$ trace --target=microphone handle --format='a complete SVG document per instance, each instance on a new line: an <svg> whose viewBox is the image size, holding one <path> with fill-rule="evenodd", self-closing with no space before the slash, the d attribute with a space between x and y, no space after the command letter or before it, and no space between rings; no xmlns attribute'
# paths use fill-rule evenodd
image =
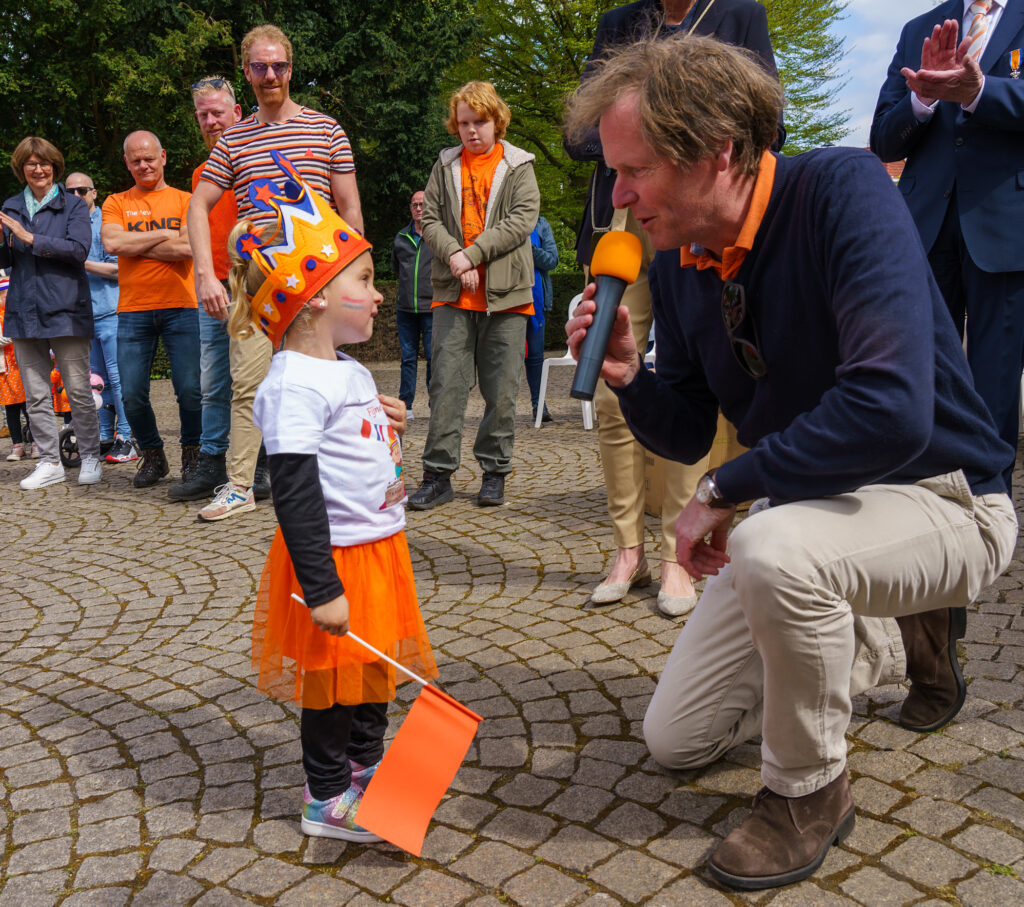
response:
<svg viewBox="0 0 1024 907"><path fill-rule="evenodd" d="M620 278L602 274L597 279L597 288L595 298L596 310L582 345L570 394L571 398L588 401L593 399L617 310L628 283Z"/></svg>

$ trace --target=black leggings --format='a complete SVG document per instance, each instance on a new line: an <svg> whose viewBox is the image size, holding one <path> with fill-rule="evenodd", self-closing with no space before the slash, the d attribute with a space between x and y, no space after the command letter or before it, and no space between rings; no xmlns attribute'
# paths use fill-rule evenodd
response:
<svg viewBox="0 0 1024 907"><path fill-rule="evenodd" d="M335 705L323 710L302 708L301 729L302 758L311 796L318 800L326 800L344 793L351 784L350 759L365 765L372 765L382 757L384 749L384 737L387 727L387 703L366 703L356 706Z"/></svg>
<svg viewBox="0 0 1024 907"><path fill-rule="evenodd" d="M10 432L10 436L13 444L22 444L24 440L22 429L22 415L24 415L26 425L28 421L26 406L24 402L5 406L5 411L6 421Z"/></svg>

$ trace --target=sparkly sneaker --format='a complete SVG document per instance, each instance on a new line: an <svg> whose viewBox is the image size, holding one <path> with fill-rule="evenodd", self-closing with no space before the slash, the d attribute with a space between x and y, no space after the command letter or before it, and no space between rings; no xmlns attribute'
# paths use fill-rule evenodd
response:
<svg viewBox="0 0 1024 907"><path fill-rule="evenodd" d="M381 759L368 766L352 760L350 760L352 782L357 784L365 790L381 763Z"/></svg>
<svg viewBox="0 0 1024 907"><path fill-rule="evenodd" d="M301 820L301 829L306 835L327 837L362 843L378 842L383 840L355 823L355 817L363 795L363 787L354 783L342 794L325 801L316 800L311 797L308 786L304 787L304 803Z"/></svg>
<svg viewBox="0 0 1024 907"><path fill-rule="evenodd" d="M241 513L255 510L255 503L252 489L237 486L229 482L217 488L215 498L198 512L198 519L205 521L215 521L227 518L234 513Z"/></svg>

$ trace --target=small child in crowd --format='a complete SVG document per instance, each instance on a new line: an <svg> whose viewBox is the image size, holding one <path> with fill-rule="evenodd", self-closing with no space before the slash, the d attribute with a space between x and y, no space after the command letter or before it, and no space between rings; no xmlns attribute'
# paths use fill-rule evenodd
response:
<svg viewBox="0 0 1024 907"><path fill-rule="evenodd" d="M398 438L405 429L405 405L398 399L377 394L370 371L335 348L369 339L381 296L374 287L371 245L328 206L280 153L271 152L287 179L281 186L267 179L256 180L249 193L254 204L277 213L279 222L256 235L249 220L236 226L229 242L233 262L230 279L234 303L228 332L238 338L259 327L278 351L255 398L254 419L266 446L279 525L262 574L254 621L253 654L260 689L274 696L302 702L301 738L306 784L301 823L304 833L360 842L381 840L356 823L361 797L383 755L387 702L395 697L396 675L392 667L344 635L349 630L423 677L438 676L417 601L411 562L404 531L406 499ZM290 597L301 593L306 607Z"/></svg>
<svg viewBox="0 0 1024 907"><path fill-rule="evenodd" d="M5 416L12 443L12 449L6 458L9 461L18 461L31 455L31 443L26 443L22 430L22 418L27 424L27 415L25 403L25 393L15 355L13 342L3 334L3 326L7 291L10 279L0 271L0 405L5 406Z"/></svg>

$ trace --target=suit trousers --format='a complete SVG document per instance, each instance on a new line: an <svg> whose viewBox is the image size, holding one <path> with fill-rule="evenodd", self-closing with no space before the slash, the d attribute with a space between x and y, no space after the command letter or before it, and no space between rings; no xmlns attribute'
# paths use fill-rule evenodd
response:
<svg viewBox="0 0 1024 907"><path fill-rule="evenodd" d="M598 421L598 440L615 543L617 548L631 548L644 544L644 508L644 448L633 435L622 414L618 399L603 381L599 381L594 400ZM665 470L665 494L661 515L661 559L674 562L676 558L675 541L675 520L693 495L700 477L707 471L709 461L707 457L692 466L667 460ZM617 211L613 229L626 229L638 236L644 247L643 267L636 281L626 289L622 302L629 310L634 338L639 350L646 349L653 319L647 272L653 253L647 234L635 221L631 214L623 221L623 212ZM589 269L585 269L586 280L590 280Z"/></svg>
<svg viewBox="0 0 1024 907"><path fill-rule="evenodd" d="M50 376L52 369L50 353L52 349L68 397L80 456L100 457L100 437L98 416L90 384L90 358L91 338L61 337L45 339L14 339L14 349L26 395L26 407L34 442L37 446L41 461L59 463L59 440L52 395Z"/></svg>
<svg viewBox="0 0 1024 907"><path fill-rule="evenodd" d="M227 460L228 479L236 486L248 488L253 484L262 436L253 421L253 404L256 391L268 372L273 351L272 344L262 332L254 330L248 336L241 338L231 337L229 349L231 390L230 431L230 445Z"/></svg>
<svg viewBox="0 0 1024 907"><path fill-rule="evenodd" d="M654 758L667 768L686 769L706 765L734 746L762 734L762 777L766 786L785 797L803 796L824 787L844 770L852 697L878 684L901 681L905 672L905 658L896 617L932 609L966 606L1008 566L1017 539L1017 521L1010 498L1003 494L973 495L961 471L906 485L874 485L831 498L785 504L751 515L734 529L728 543L731 562L712 578L672 650L644 719L644 734Z"/></svg>
<svg viewBox="0 0 1024 907"><path fill-rule="evenodd" d="M973 261L961 234L958 202L955 193L949 204L939 235L928 255L929 263L961 337L965 335L965 314L966 324L967 356L976 389L990 410L1000 437L1016 450L1018 443L1021 376L1024 369L1024 271L993 273L983 271ZM1013 463L1004 472L1007 487L1011 486Z"/></svg>

